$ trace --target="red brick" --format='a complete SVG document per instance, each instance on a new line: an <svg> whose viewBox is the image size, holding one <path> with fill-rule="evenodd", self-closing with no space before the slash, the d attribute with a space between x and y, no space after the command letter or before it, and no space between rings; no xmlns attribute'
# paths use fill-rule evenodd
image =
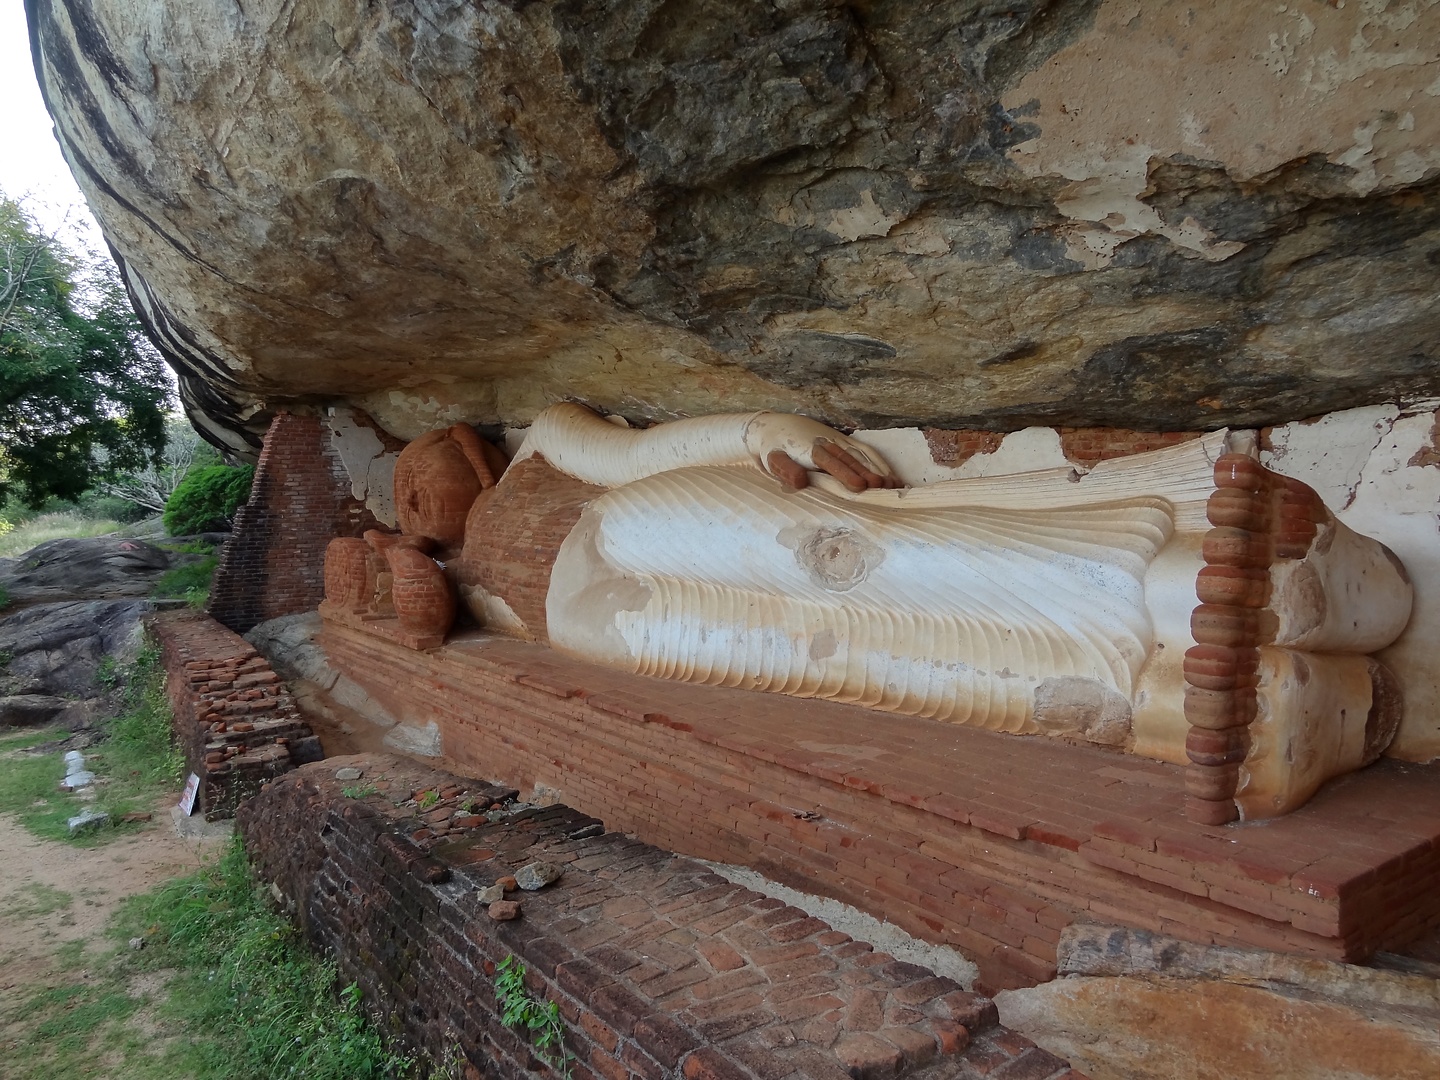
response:
<svg viewBox="0 0 1440 1080"><path fill-rule="evenodd" d="M682 1067L683 1075L689 1080L751 1080L748 1074L715 1049L707 1047L695 1051L686 1058Z"/></svg>

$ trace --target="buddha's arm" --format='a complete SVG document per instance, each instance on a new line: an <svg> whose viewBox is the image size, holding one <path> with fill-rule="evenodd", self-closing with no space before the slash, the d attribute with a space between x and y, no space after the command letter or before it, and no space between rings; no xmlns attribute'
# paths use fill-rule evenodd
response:
<svg viewBox="0 0 1440 1080"><path fill-rule="evenodd" d="M792 487L804 487L808 470L829 472L855 490L893 485L888 467L875 454L827 426L805 417L776 413L725 414L674 421L641 431L620 427L575 403L561 403L540 412L528 433L516 460L539 454L559 470L585 482L612 488L676 468L713 465L754 465Z"/></svg>

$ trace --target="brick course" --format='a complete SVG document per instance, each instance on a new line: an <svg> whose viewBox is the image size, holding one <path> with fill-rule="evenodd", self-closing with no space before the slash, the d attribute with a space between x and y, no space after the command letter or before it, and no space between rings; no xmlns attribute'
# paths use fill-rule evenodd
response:
<svg viewBox="0 0 1440 1080"><path fill-rule="evenodd" d="M1303 809L1260 826L1208 827L1184 819L1184 769L1097 748L998 734L826 702L648 679L569 660L539 646L472 633L429 653L408 652L372 635L327 623L322 639L332 662L403 719L439 723L448 759L527 788L537 782L562 792L569 802L653 843L700 857L755 866L785 884L836 897L895 923L918 937L955 946L977 961L990 987L1030 984L1053 977L1058 930L1078 919L1139 927L1207 943L1242 944L1350 961L1399 946L1440 924L1440 768L1383 762L1325 788Z"/></svg>
<svg viewBox="0 0 1440 1080"><path fill-rule="evenodd" d="M237 806L256 792L263 783L323 754L319 742L303 719L289 693L266 659L244 640L208 616L192 612L170 612L148 618L147 629L160 644L175 737L185 755L187 770L202 778L194 809L208 820L232 817Z"/></svg>
<svg viewBox="0 0 1440 1080"><path fill-rule="evenodd" d="M530 994L559 1004L576 1079L677 1076L739 1080L894 1078L920 1072L933 1080L1016 1074L1043 1080L1064 1075L1068 1066L997 1023L993 1004L922 967L895 960L776 900L732 884L694 861L609 831L594 819L565 806L528 809L468 828L433 828L411 797L428 789L447 796L439 810L467 799L504 800L514 793L401 759L367 754L306 767L273 783L241 810L238 822L260 874L275 883L311 939L334 953L345 978L356 980L395 1034L441 1061L458 1048L470 1067L488 1076L519 1077L540 1067L524 1039L500 1023L492 981L497 965L513 954L526 966ZM535 859L563 865L560 881L538 893L509 893L521 902L521 918L504 923L487 919L475 893ZM361 768L373 795L347 800L332 776L341 764Z"/></svg>
<svg viewBox="0 0 1440 1080"><path fill-rule="evenodd" d="M483 542L484 560L465 560L465 576L506 601L534 635L544 641L547 635L545 607L551 569L560 547L589 501L605 490L561 474L538 455L510 466L497 487L484 495L471 512L467 524L469 534Z"/></svg>

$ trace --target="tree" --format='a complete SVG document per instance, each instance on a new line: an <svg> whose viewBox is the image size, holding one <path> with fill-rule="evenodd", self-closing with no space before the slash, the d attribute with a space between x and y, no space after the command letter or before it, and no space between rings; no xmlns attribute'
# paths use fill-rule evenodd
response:
<svg viewBox="0 0 1440 1080"><path fill-rule="evenodd" d="M17 203L0 195L0 502L15 493L33 507L52 497L73 501L97 483L157 463L166 439L165 412L172 387L159 356L144 336L112 263L95 259L80 259L65 250L52 235L42 232Z"/></svg>
<svg viewBox="0 0 1440 1080"><path fill-rule="evenodd" d="M182 414L171 414L166 421L167 439L162 455L142 468L98 483L97 488L103 494L119 498L157 514L162 513L175 490L193 469L221 463L218 453L202 439Z"/></svg>

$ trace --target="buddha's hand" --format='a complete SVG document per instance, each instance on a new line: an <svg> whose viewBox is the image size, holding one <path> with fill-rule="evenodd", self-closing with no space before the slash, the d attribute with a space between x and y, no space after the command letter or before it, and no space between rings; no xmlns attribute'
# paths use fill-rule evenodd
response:
<svg viewBox="0 0 1440 1080"><path fill-rule="evenodd" d="M809 486L809 471L824 472L836 478L852 492L861 492L871 488L898 488L904 486L875 451L823 424L805 417L778 413L760 413L749 423L745 436L746 446L764 470L792 491Z"/></svg>

